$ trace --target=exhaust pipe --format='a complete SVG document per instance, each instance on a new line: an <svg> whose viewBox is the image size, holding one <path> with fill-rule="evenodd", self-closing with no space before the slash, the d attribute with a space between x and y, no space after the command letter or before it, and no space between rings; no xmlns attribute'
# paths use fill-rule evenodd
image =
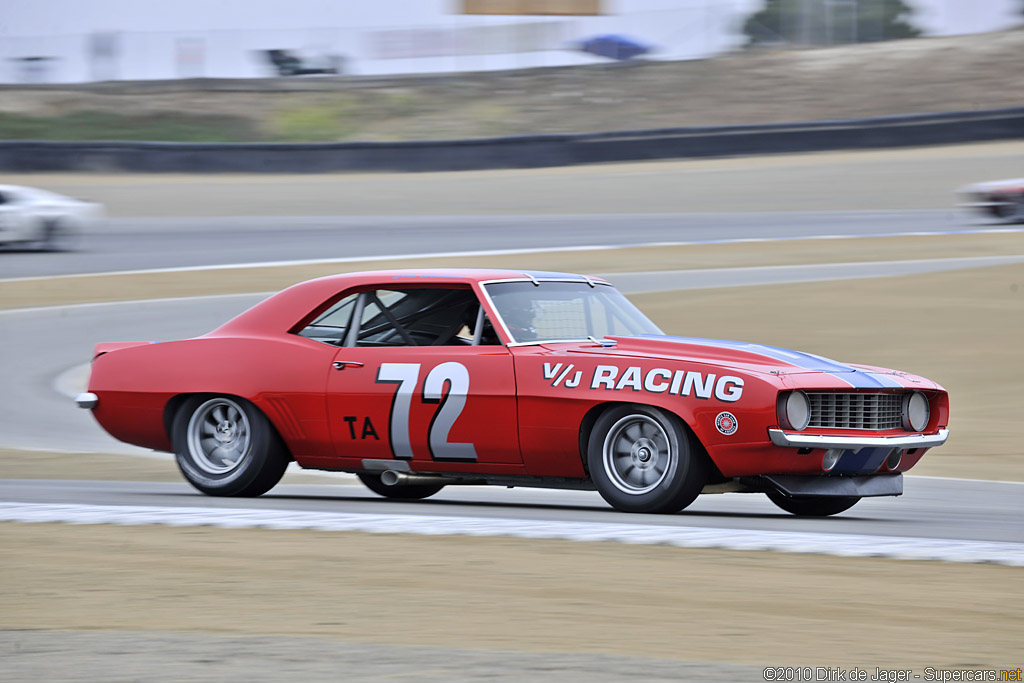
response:
<svg viewBox="0 0 1024 683"><path fill-rule="evenodd" d="M389 469L382 472L380 476L381 483L387 486L422 485L428 485L458 483L458 479L435 476L408 474Z"/></svg>

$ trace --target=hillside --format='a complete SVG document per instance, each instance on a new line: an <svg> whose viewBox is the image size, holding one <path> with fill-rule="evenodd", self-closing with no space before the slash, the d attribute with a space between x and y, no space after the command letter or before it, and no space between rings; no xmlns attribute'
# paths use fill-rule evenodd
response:
<svg viewBox="0 0 1024 683"><path fill-rule="evenodd" d="M583 67L382 78L361 77L124 82L74 86L0 86L0 139L107 139L315 141L441 139L524 134L763 123L1024 106L1024 29L999 33L909 40L821 49L744 51L709 60L682 62L644 62Z"/></svg>

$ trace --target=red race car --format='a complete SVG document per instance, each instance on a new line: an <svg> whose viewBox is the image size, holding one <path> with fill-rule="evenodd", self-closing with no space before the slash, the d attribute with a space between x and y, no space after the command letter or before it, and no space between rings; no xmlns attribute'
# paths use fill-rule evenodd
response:
<svg viewBox="0 0 1024 683"><path fill-rule="evenodd" d="M598 490L613 507L629 512L676 513L704 492L763 492L782 509L800 515L828 515L843 511L863 497L902 494L902 476L931 448L947 440L948 398L944 388L922 377L875 367L841 364L818 356L750 343L667 336L608 282L573 274L477 270L419 270L359 273L327 277L295 285L263 301L207 335L183 341L104 343L96 347L88 391L77 398L110 434L132 444L175 453L181 472L194 487L213 496L258 496L273 488L292 459L302 467L355 473L372 491L390 498L419 499L458 483Z"/></svg>

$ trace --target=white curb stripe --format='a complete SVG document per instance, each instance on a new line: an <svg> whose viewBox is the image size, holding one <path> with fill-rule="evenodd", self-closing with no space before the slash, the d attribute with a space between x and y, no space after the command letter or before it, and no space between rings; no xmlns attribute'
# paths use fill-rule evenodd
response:
<svg viewBox="0 0 1024 683"><path fill-rule="evenodd" d="M353 514L253 509L15 503L0 503L0 521L38 523L204 526L235 528L298 529L396 534L490 536L507 536L538 539L560 539L589 542L606 541L646 545L666 545L689 548L824 554L847 557L877 557L904 560L924 560L964 563L987 563L1024 567L1024 543L748 530L582 522L387 514Z"/></svg>

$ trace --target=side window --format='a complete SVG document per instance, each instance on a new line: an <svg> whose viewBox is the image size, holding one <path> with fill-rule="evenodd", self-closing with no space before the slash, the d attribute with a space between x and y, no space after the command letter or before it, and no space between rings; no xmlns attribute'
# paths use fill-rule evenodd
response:
<svg viewBox="0 0 1024 683"><path fill-rule="evenodd" d="M321 342L338 346L343 346L358 295L354 294L342 299L297 334Z"/></svg>
<svg viewBox="0 0 1024 683"><path fill-rule="evenodd" d="M354 345L360 347L393 346L449 346L498 345L500 341L471 288L409 288L372 290L350 295L337 302L297 334L311 339L336 346Z"/></svg>
<svg viewBox="0 0 1024 683"><path fill-rule="evenodd" d="M356 346L457 346L474 344L475 332L478 322L480 306L475 294L468 288L449 289L437 288L414 288L395 290L376 290L365 294L364 311L356 342ZM486 343L482 336L479 343Z"/></svg>

